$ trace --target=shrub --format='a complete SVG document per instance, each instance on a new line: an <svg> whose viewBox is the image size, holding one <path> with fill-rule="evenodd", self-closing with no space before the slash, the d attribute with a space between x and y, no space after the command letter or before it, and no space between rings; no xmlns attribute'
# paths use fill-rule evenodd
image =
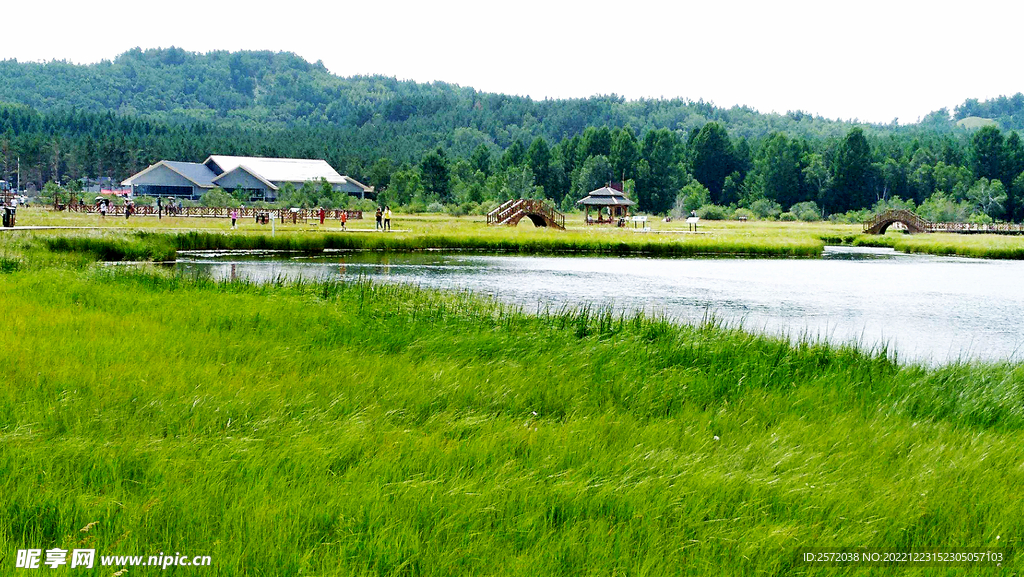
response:
<svg viewBox="0 0 1024 577"><path fill-rule="evenodd" d="M737 208L734 212L733 216L735 219L739 219L742 217L749 219L753 219L757 217L752 211L746 208Z"/></svg>
<svg viewBox="0 0 1024 577"><path fill-rule="evenodd" d="M439 213L444 211L445 207L442 203L438 202L433 202L426 206L426 212L435 213Z"/></svg>
<svg viewBox="0 0 1024 577"><path fill-rule="evenodd" d="M697 216L703 219L710 220L725 220L729 218L729 209L726 207L710 204L705 204L696 210Z"/></svg>
<svg viewBox="0 0 1024 577"><path fill-rule="evenodd" d="M690 212L702 207L710 204L710 193L707 188L697 181L693 180L681 189L676 198L674 206L671 212L672 216L679 218L690 214Z"/></svg>
<svg viewBox="0 0 1024 577"><path fill-rule="evenodd" d="M791 212L784 212L779 215L779 221L796 221L798 216Z"/></svg>
<svg viewBox="0 0 1024 577"><path fill-rule="evenodd" d="M789 212L793 213L796 217L798 219L802 221L814 221L821 220L821 213L816 203L809 201L795 204L791 207Z"/></svg>
<svg viewBox="0 0 1024 577"><path fill-rule="evenodd" d="M478 205L477 209L474 214L483 215L487 214L498 207L499 203L495 201L484 201Z"/></svg>
<svg viewBox="0 0 1024 577"><path fill-rule="evenodd" d="M769 199L762 198L755 201L749 207L752 212L762 219L777 219L783 210L780 204Z"/></svg>
<svg viewBox="0 0 1024 577"><path fill-rule="evenodd" d="M471 202L467 202L462 204L451 204L445 206L445 211L448 215L459 217L464 216L470 212L469 208L477 206Z"/></svg>

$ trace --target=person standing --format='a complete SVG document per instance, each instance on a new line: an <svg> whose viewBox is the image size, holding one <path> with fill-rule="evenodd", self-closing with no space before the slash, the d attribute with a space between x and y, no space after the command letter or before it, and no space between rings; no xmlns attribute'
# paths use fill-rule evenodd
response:
<svg viewBox="0 0 1024 577"><path fill-rule="evenodd" d="M105 219L105 217L107 213L108 208L107 204L106 199L101 199L99 203L99 208L101 216Z"/></svg>
<svg viewBox="0 0 1024 577"><path fill-rule="evenodd" d="M386 206L384 212L384 230L389 231L391 230L391 218L392 214L389 206Z"/></svg>
<svg viewBox="0 0 1024 577"><path fill-rule="evenodd" d="M376 209L375 213L376 229L383 229L382 222L382 210L379 205Z"/></svg>
<svg viewBox="0 0 1024 577"><path fill-rule="evenodd" d="M320 226L323 226L325 219L326 213L324 208L320 206L318 213Z"/></svg>
<svg viewBox="0 0 1024 577"><path fill-rule="evenodd" d="M341 230L347 230L346 226L347 222L347 211L345 210L341 210L340 218Z"/></svg>
<svg viewBox="0 0 1024 577"><path fill-rule="evenodd" d="M158 220L162 219L162 197L158 197L157 199L158 219Z"/></svg>
<svg viewBox="0 0 1024 577"><path fill-rule="evenodd" d="M238 210L233 208L230 214L231 220L231 228L234 229L236 228L236 222L238 218Z"/></svg>

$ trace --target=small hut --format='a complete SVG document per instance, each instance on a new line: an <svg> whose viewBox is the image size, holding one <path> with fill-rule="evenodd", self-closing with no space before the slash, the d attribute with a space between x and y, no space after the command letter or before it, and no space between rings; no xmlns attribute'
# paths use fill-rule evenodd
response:
<svg viewBox="0 0 1024 577"><path fill-rule="evenodd" d="M617 223L622 224L629 215L629 207L635 205L634 201L629 200L621 190L607 186L590 192L586 197L576 203L584 207L586 224L594 224ZM596 209L596 219L591 217L590 212L592 207Z"/></svg>

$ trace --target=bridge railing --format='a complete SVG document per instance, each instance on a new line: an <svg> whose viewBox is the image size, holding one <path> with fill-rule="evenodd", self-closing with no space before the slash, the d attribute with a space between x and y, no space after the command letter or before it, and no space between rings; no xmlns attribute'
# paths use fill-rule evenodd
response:
<svg viewBox="0 0 1024 577"><path fill-rule="evenodd" d="M934 224L922 218L911 211L902 209L896 210L888 210L881 213L877 214L871 219L863 223L863 230L869 230L886 223L898 222L902 222L908 226L911 230L928 231Z"/></svg>
<svg viewBox="0 0 1024 577"><path fill-rule="evenodd" d="M565 218L564 214L551 207L544 200L530 199L513 199L503 203L498 207L487 214L487 224L502 224L507 222L522 213L530 213L542 215L551 222L564 229Z"/></svg>
<svg viewBox="0 0 1024 577"><path fill-rule="evenodd" d="M512 199L504 202L496 208L491 211L487 214L487 224L496 224L500 222L499 216L509 208L517 199Z"/></svg>

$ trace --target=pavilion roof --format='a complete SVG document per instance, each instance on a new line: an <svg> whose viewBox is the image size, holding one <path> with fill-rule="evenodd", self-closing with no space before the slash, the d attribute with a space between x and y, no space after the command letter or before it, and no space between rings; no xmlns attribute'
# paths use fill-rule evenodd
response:
<svg viewBox="0 0 1024 577"><path fill-rule="evenodd" d="M628 199L622 192L606 186L590 192L587 196L576 203L587 206L632 206L637 203Z"/></svg>

